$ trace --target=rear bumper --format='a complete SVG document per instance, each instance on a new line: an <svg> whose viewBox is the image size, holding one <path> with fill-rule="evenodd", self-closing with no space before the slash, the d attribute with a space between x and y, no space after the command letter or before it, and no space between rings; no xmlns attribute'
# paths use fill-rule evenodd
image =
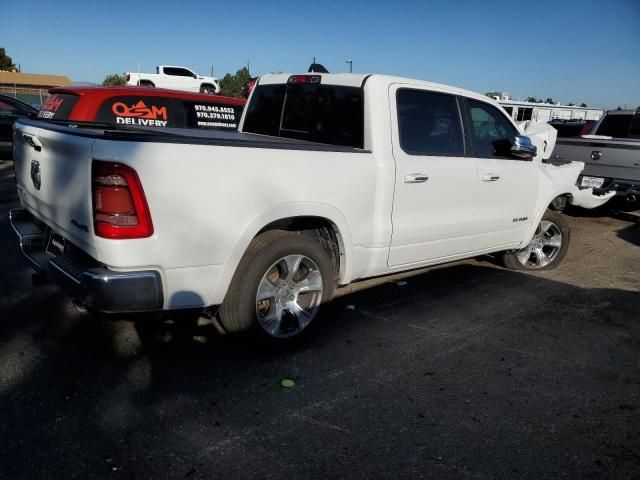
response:
<svg viewBox="0 0 640 480"><path fill-rule="evenodd" d="M161 310L163 305L163 291L161 277L158 271L117 272L110 270L72 245L65 249L64 255L54 256L46 252L46 242L51 231L24 209L16 209L9 212L10 223L19 240L21 250L36 271L42 272L54 283L58 285L73 298L80 301L90 310L106 313L122 313L156 311Z"/></svg>
<svg viewBox="0 0 640 480"><path fill-rule="evenodd" d="M604 177L604 182L602 188L594 188L594 192L600 194L605 192L614 190L618 196L625 196L630 193L636 192L640 192L640 181L636 180L616 179L617 178ZM602 176L583 172L578 178L577 183L580 184L583 176L599 177L603 178Z"/></svg>

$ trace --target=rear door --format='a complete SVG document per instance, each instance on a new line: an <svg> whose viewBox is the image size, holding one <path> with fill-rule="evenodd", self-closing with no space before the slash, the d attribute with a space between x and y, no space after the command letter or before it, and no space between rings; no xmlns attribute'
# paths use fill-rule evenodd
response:
<svg viewBox="0 0 640 480"><path fill-rule="evenodd" d="M476 160L465 155L465 145L460 107L456 96L412 86L395 85L390 88L393 156L396 164L396 181L392 217L393 229L391 245L388 261L389 267L423 262L469 252L476 248L469 239L473 232L473 215L477 173Z"/></svg>
<svg viewBox="0 0 640 480"><path fill-rule="evenodd" d="M473 155L477 163L475 217L473 230L475 245L481 249L495 248L518 243L524 238L535 213L538 189L538 176L537 167L532 160L516 159L510 155L510 148L519 132L507 118L503 111L488 103L468 98L464 102L469 134Z"/></svg>

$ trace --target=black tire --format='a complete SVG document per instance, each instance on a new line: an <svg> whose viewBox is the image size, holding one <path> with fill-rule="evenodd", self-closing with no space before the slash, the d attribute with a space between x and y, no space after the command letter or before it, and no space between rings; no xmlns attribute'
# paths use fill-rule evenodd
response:
<svg viewBox="0 0 640 480"><path fill-rule="evenodd" d="M263 340L269 340L281 342L285 339L268 333L258 320L257 303L256 299L258 287L263 278L278 261L289 255L302 255L313 261L321 274L322 291L320 305L331 301L334 292L336 275L330 256L324 248L311 237L295 232L272 230L261 234L252 240L233 277L223 302L218 312L220 323L227 332L251 331ZM292 339L307 331L319 314L317 310L309 324L299 332L286 338Z"/></svg>
<svg viewBox="0 0 640 480"><path fill-rule="evenodd" d="M146 87L150 87L155 88L155 84L153 82L149 81L140 81L139 84L139 86Z"/></svg>
<svg viewBox="0 0 640 480"><path fill-rule="evenodd" d="M543 216L534 236L530 244L526 247L518 251L511 251L503 253L503 262L506 267L513 270L536 271L548 270L556 268L562 261L565 256L570 244L570 227L564 215L547 210ZM538 262L539 255L537 248L531 249L532 245L539 248L549 260L547 264L544 261ZM554 239L556 234L561 236L561 245L557 248L551 246L552 242L552 236ZM546 227L548 223L554 225L545 232L541 232L541 226L544 222ZM552 250L553 249L552 259L550 254Z"/></svg>
<svg viewBox="0 0 640 480"><path fill-rule="evenodd" d="M215 89L213 85L207 84L202 84L200 88L200 93L207 94L215 94Z"/></svg>

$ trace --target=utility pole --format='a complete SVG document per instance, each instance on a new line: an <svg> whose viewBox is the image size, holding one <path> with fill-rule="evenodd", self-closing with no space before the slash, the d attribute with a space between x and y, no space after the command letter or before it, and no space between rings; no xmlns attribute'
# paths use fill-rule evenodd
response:
<svg viewBox="0 0 640 480"><path fill-rule="evenodd" d="M351 60L346 60L345 64L346 63L349 64L349 73L352 73L352 67L353 61Z"/></svg>
<svg viewBox="0 0 640 480"><path fill-rule="evenodd" d="M214 68L212 64L211 66L211 72L210 76L213 77Z"/></svg>

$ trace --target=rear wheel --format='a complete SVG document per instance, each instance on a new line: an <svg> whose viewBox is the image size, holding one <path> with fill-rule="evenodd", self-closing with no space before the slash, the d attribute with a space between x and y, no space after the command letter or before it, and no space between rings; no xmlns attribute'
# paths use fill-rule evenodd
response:
<svg viewBox="0 0 640 480"><path fill-rule="evenodd" d="M296 337L308 328L318 315L321 304L330 301L333 295L335 284L335 273L329 256L323 247L311 238L301 234L285 231L276 230L265 232L253 240L238 267L219 312L219 318L225 330L232 332L246 330L252 330L263 338L282 339Z"/></svg>
<svg viewBox="0 0 640 480"><path fill-rule="evenodd" d="M200 92L204 94L214 94L215 92L215 88L211 85L207 84L203 84L200 88Z"/></svg>
<svg viewBox="0 0 640 480"><path fill-rule="evenodd" d="M547 211L543 216L530 243L525 247L517 251L504 253L503 259L505 267L515 270L546 270L555 268L560 264L567 252L570 240L570 227L563 215L549 211Z"/></svg>
<svg viewBox="0 0 640 480"><path fill-rule="evenodd" d="M145 80L141 80L139 83L139 86L150 87L155 87L154 83L150 81Z"/></svg>

